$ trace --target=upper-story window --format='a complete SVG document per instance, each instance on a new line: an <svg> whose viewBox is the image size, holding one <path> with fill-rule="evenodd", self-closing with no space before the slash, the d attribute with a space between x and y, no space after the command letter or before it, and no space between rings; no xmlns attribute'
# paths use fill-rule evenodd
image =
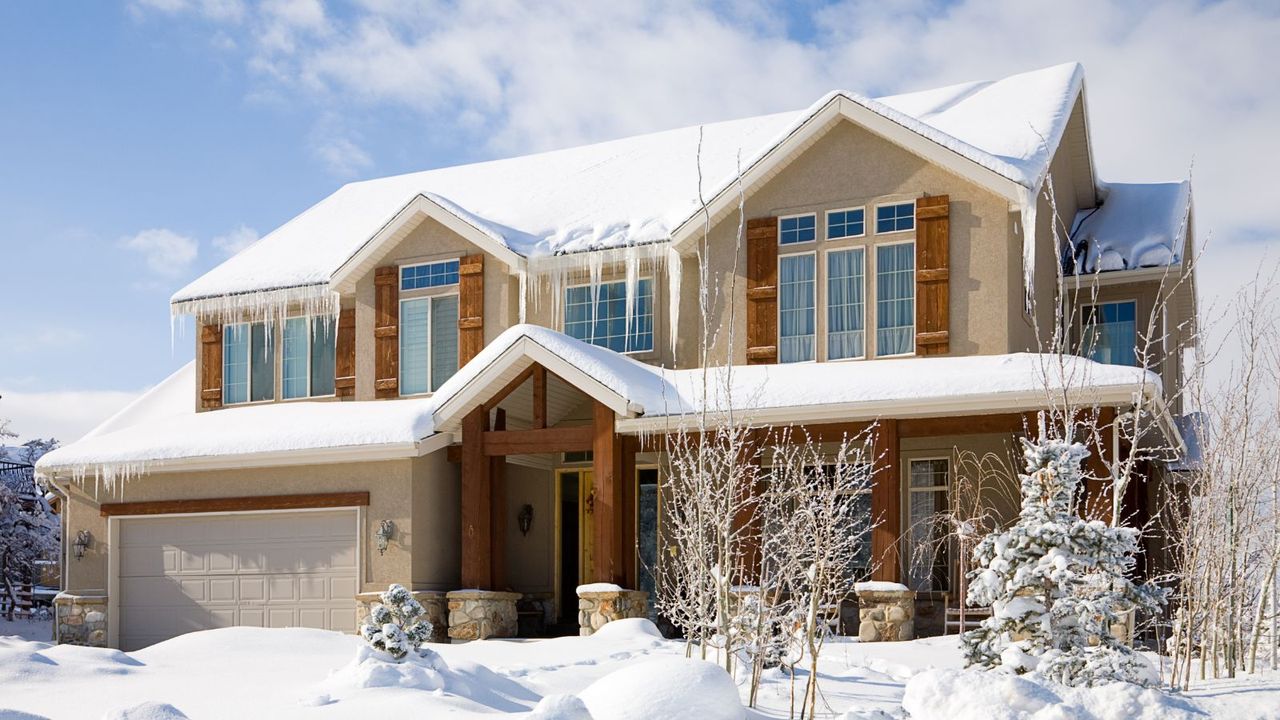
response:
<svg viewBox="0 0 1280 720"><path fill-rule="evenodd" d="M265 323L240 323L223 326L223 404L232 404L270 400L274 400L275 360L274 337L273 328Z"/></svg>
<svg viewBox="0 0 1280 720"><path fill-rule="evenodd" d="M406 291L454 285L459 283L459 260L454 259L444 261L402 266L400 272L401 290Z"/></svg>
<svg viewBox="0 0 1280 720"><path fill-rule="evenodd" d="M882 356L910 354L914 352L915 318L915 242L876 246L876 354Z"/></svg>
<svg viewBox="0 0 1280 720"><path fill-rule="evenodd" d="M1085 351L1091 359L1103 363L1136 366L1136 303L1132 300L1084 306L1082 314L1083 339Z"/></svg>
<svg viewBox="0 0 1280 720"><path fill-rule="evenodd" d="M458 324L459 308L457 295L436 295L401 300L400 306L399 381L400 394L409 395L433 392L458 370Z"/></svg>
<svg viewBox="0 0 1280 720"><path fill-rule="evenodd" d="M816 214L806 214L779 218L779 243L785 245L811 242L816 240Z"/></svg>
<svg viewBox="0 0 1280 720"><path fill-rule="evenodd" d="M831 240L850 237L860 237L865 235L865 211L863 207L827 212L827 239Z"/></svg>
<svg viewBox="0 0 1280 720"><path fill-rule="evenodd" d="M336 339L336 322L332 316L294 317L286 319L283 330L282 367L282 398L287 399L330 396L334 394Z"/></svg>
<svg viewBox="0 0 1280 720"><path fill-rule="evenodd" d="M629 328L627 314L627 290L625 281L604 282L595 286L583 285L570 287L565 290L565 309L564 332L571 337L621 353L653 351L654 345L654 311L652 278L641 278L637 282Z"/></svg>
<svg viewBox="0 0 1280 720"><path fill-rule="evenodd" d="M914 230L915 210L914 201L910 202L881 205L876 207L876 233L888 233Z"/></svg>
<svg viewBox="0 0 1280 720"><path fill-rule="evenodd" d="M779 256L778 289L778 360L783 363L811 361L815 359L816 321L816 257L814 253Z"/></svg>
<svg viewBox="0 0 1280 720"><path fill-rule="evenodd" d="M865 248L856 248L826 252L827 290L827 359L832 360L864 357L865 352L865 335L864 331L865 313Z"/></svg>

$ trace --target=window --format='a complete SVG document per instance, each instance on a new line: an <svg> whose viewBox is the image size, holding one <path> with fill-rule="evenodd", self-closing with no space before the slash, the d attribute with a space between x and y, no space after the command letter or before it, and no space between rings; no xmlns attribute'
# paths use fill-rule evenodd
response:
<svg viewBox="0 0 1280 720"><path fill-rule="evenodd" d="M811 242L816 239L816 215L810 214L801 216L784 217L779 219L779 244L784 245Z"/></svg>
<svg viewBox="0 0 1280 720"><path fill-rule="evenodd" d="M626 281L599 283L593 291L591 284L567 288L565 292L565 333L577 339L622 353L651 351L654 347L652 278L641 278L637 282L633 311L628 327Z"/></svg>
<svg viewBox="0 0 1280 720"><path fill-rule="evenodd" d="M815 319L816 297L815 255L811 254L779 256L778 294L779 298L779 337L778 358L781 363L811 361L815 359L816 324Z"/></svg>
<svg viewBox="0 0 1280 720"><path fill-rule="evenodd" d="M274 380L275 376L274 357L274 329L265 323L241 323L224 325L223 352L223 403L227 405L248 402L254 402L274 399Z"/></svg>
<svg viewBox="0 0 1280 720"><path fill-rule="evenodd" d="M876 206L876 233L887 233L914 230L915 205L913 201L904 203Z"/></svg>
<svg viewBox="0 0 1280 720"><path fill-rule="evenodd" d="M454 295L435 296L402 300L400 304L400 371L399 386L401 395L412 395L435 391L458 370L458 297Z"/></svg>
<svg viewBox="0 0 1280 720"><path fill-rule="evenodd" d="M1136 304L1133 300L1084 306L1082 316L1084 352L1092 359L1101 363L1136 366Z"/></svg>
<svg viewBox="0 0 1280 720"><path fill-rule="evenodd" d="M332 316L317 317L295 317L286 319L283 333L282 396L286 399L334 395L334 368L336 349L335 322Z"/></svg>
<svg viewBox="0 0 1280 720"><path fill-rule="evenodd" d="M445 261L414 265L408 265L400 267L401 291L423 289L458 284L459 280L459 260L455 259Z"/></svg>
<svg viewBox="0 0 1280 720"><path fill-rule="evenodd" d="M910 460L908 467L909 485L908 510L908 584L913 591L945 591L949 589L950 556L947 541L949 534L946 515L948 508L949 461L945 459Z"/></svg>
<svg viewBox="0 0 1280 720"><path fill-rule="evenodd" d="M914 350L915 290L914 263L915 247L913 242L876 246L876 354L880 356L911 354Z"/></svg>
<svg viewBox="0 0 1280 720"><path fill-rule="evenodd" d="M827 212L827 239L831 240L850 237L857 237L865 235L865 211L861 208Z"/></svg>
<svg viewBox="0 0 1280 720"><path fill-rule="evenodd" d="M864 357L865 276L864 271L865 250L861 248L827 252L827 358L831 360Z"/></svg>

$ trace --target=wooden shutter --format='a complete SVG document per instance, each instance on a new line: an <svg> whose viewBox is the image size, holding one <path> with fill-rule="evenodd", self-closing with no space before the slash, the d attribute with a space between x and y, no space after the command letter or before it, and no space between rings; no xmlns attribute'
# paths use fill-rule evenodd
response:
<svg viewBox="0 0 1280 720"><path fill-rule="evenodd" d="M459 260L459 316L458 321L459 343L459 366L464 365L484 348L484 254L467 255Z"/></svg>
<svg viewBox="0 0 1280 720"><path fill-rule="evenodd" d="M940 355L949 353L949 198L945 195L919 198L916 203L916 351L917 355Z"/></svg>
<svg viewBox="0 0 1280 720"><path fill-rule="evenodd" d="M354 308L340 310L337 325L335 367L335 394L339 397L353 397L355 392L355 366L356 344L355 333L356 325Z"/></svg>
<svg viewBox="0 0 1280 720"><path fill-rule="evenodd" d="M398 374L399 270L397 266L386 266L375 269L375 389L377 398L389 398L398 397Z"/></svg>
<svg viewBox="0 0 1280 720"><path fill-rule="evenodd" d="M777 262L778 222L776 217L753 218L747 221L747 364L768 364L777 362Z"/></svg>
<svg viewBox="0 0 1280 720"><path fill-rule="evenodd" d="M223 330L221 325L203 324L201 328L200 343L200 407L208 409L222 407L223 361Z"/></svg>

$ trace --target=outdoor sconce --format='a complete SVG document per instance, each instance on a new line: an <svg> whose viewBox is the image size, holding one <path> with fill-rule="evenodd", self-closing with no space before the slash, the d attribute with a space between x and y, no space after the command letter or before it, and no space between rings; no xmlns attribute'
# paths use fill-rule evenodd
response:
<svg viewBox="0 0 1280 720"><path fill-rule="evenodd" d="M518 515L518 526L522 534L526 536L530 530L532 525L534 512L532 505L524 504Z"/></svg>
<svg viewBox="0 0 1280 720"><path fill-rule="evenodd" d="M76 538L73 544L74 555L77 560L81 560L87 549L91 546L92 540L92 536L88 530L80 530L77 534Z"/></svg>
<svg viewBox="0 0 1280 720"><path fill-rule="evenodd" d="M382 520L378 528L374 534L376 546L380 555L384 555L388 548L390 539L393 537L395 530L394 522L390 520Z"/></svg>

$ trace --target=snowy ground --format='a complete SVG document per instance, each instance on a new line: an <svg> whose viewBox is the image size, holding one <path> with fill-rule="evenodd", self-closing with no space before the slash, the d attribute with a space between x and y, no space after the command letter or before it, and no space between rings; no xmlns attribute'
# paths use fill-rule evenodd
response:
<svg viewBox="0 0 1280 720"><path fill-rule="evenodd" d="M441 717L469 718L505 713L544 718L585 718L579 699L553 697L562 694L581 695L597 719L647 716L638 711L664 701L689 717L787 717L787 679L775 673L765 683L758 712L737 710L726 678L713 668L680 664L684 645L655 637L644 621L623 621L595 637L532 641L489 641L460 645L431 645L440 657L411 668L373 663L355 664L359 639L325 631L234 628L190 634L134 653L47 644L14 637L0 638L0 707L48 718L114 718L112 711L148 701L171 704L191 718L254 718ZM866 718L903 717L904 687L915 676L909 696L931 705L912 717L957 717L954 700L965 699L974 718L1094 719L1148 718L1155 720L1202 717L1280 719L1280 675L1207 684L1181 699L1119 690L1057 695L1020 679L950 673L961 666L955 638L934 638L905 643L861 644L844 638L829 645L821 670L831 717ZM711 697L725 712L708 715ZM31 716L0 710L0 718ZM588 686L621 669L625 674ZM529 714L547 696L538 713Z"/></svg>
<svg viewBox="0 0 1280 720"><path fill-rule="evenodd" d="M15 636L28 640L47 642L52 638L52 624L51 620L18 619L13 621L9 621L0 616L0 637L9 636Z"/></svg>

